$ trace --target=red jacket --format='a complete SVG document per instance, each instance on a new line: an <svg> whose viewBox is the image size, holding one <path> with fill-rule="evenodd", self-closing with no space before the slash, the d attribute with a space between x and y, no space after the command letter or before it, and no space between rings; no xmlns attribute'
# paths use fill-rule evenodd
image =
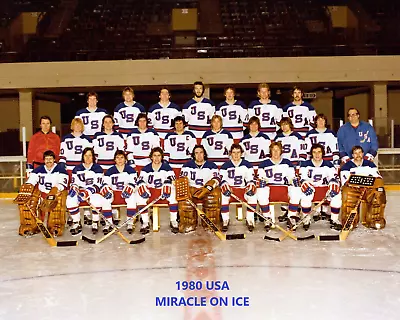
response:
<svg viewBox="0 0 400 320"><path fill-rule="evenodd" d="M33 165L35 161L35 163L43 163L43 153L48 150L54 151L56 158L57 163L58 161L60 150L60 137L56 134L50 131L50 132L46 134L41 131L39 131L32 136L28 147L27 164Z"/></svg>

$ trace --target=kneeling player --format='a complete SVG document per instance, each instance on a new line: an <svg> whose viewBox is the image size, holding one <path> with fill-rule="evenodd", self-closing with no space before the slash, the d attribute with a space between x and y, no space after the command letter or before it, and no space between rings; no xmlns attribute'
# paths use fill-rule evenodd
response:
<svg viewBox="0 0 400 320"><path fill-rule="evenodd" d="M108 169L104 176L104 183L99 193L111 204L117 205L125 203L127 204L127 217L129 218L133 217L136 212L136 195L134 194L137 177L137 173L131 166L127 165L127 155L121 150L117 150L114 155L115 165ZM104 217L108 220L109 224L104 226L103 230L104 234L108 234L112 229L112 212L108 210L104 210L103 213ZM131 219L127 224L127 231L131 234L134 228L133 219Z"/></svg>
<svg viewBox="0 0 400 320"><path fill-rule="evenodd" d="M259 179L259 187L257 190L257 197L262 211L265 218L265 227L266 231L269 231L271 227L271 219L275 222L274 206L270 206L270 201L285 202L289 201L288 213L289 219L295 219L297 212L301 196L301 191L299 187L298 179L295 175L295 169L293 164L288 159L282 158L282 146L281 142L272 142L270 146L270 151L271 157L263 161L259 167L258 173Z"/></svg>
<svg viewBox="0 0 400 320"><path fill-rule="evenodd" d="M238 144L234 144L231 146L230 153L231 159L223 164L220 170L221 179L222 205L221 212L223 223L222 231L227 231L229 223L229 204L232 193L246 201L255 209L257 205L256 188L254 177L254 170L251 164L247 161L241 158L243 154L243 148ZM254 231L254 212L247 210L246 217L246 221L249 231Z"/></svg>
<svg viewBox="0 0 400 320"><path fill-rule="evenodd" d="M339 220L340 207L342 202L341 197L340 186L337 175L336 170L331 162L323 160L324 152L323 146L319 144L314 144L310 149L311 159L303 162L301 164L299 172L302 192L301 205L303 214L307 216L304 222L303 226L305 230L308 230L311 221L311 217L310 213L313 200L316 194L322 194L321 201L325 195L330 198L331 218L331 228L339 231L343 228ZM296 221L289 220L292 224L297 222Z"/></svg>
<svg viewBox="0 0 400 320"><path fill-rule="evenodd" d="M39 198L46 199L50 195L54 196L54 200L45 200L47 201L53 202L49 204L49 214L47 224L49 231L56 236L60 236L63 234L65 223L65 208L66 190L68 183L68 176L64 165L55 164L56 157L53 151L48 150L44 152L43 156L44 164L36 168L32 171L26 184L39 187L34 191L28 204L20 205L20 220L21 224L19 230L20 235L32 234L37 232L37 227L30 211L26 206L29 205L36 214L36 208L38 204ZM44 220L46 213L39 208L41 212L39 216L41 220Z"/></svg>
<svg viewBox="0 0 400 320"><path fill-rule="evenodd" d="M163 160L164 155L163 150L159 147L157 147L152 149L149 156L152 162L143 168L140 173L137 184L138 188L137 203L138 210L144 208L148 200L152 196L158 196L161 194L163 198L168 200L170 213L170 224L171 228L174 233L178 233L178 228L177 215L178 207L175 194L175 186L172 184L175 179L175 175L169 164ZM141 214L142 226L140 232L143 234L148 234L150 229L149 224L149 218L148 211L146 210Z"/></svg>

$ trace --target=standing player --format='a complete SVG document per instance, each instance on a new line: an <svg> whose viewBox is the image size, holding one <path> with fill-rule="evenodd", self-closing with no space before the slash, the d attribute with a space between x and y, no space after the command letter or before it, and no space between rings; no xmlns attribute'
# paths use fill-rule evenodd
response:
<svg viewBox="0 0 400 320"><path fill-rule="evenodd" d="M95 134L101 131L101 125L103 117L109 113L105 109L97 108L98 99L98 95L94 92L90 92L87 96L88 107L80 110L76 114L76 118L82 119L84 126L84 134L88 136L93 139Z"/></svg>
<svg viewBox="0 0 400 320"><path fill-rule="evenodd" d="M134 91L131 87L127 87L123 90L122 94L124 101L117 105L114 111L115 126L115 130L122 134L124 138L130 133L132 129L136 128L135 124L137 116L141 113L145 113L145 109L144 106L134 100L135 96Z"/></svg>
<svg viewBox="0 0 400 320"><path fill-rule="evenodd" d="M256 100L250 103L248 107L248 112L249 118L255 116L259 118L260 122L260 131L266 134L272 140L275 138L278 127L278 123L281 119L283 112L282 108L278 102L270 99L270 89L269 85L265 83L261 83L258 87L258 94L259 100Z"/></svg>
<svg viewBox="0 0 400 320"><path fill-rule="evenodd" d="M152 149L156 147L160 147L160 138L155 130L148 128L148 119L146 114L142 113L137 116L136 123L137 128L133 129L126 139L126 151L128 155L128 164L134 167L136 166L136 171L139 172L143 167L151 162L149 158L149 154Z"/></svg>
<svg viewBox="0 0 400 320"><path fill-rule="evenodd" d="M137 205L138 210L144 208L147 202L150 197L157 197L162 193L163 198L168 200L169 204L170 218L170 224L172 232L177 233L178 229L177 215L178 207L175 194L175 187L173 184L175 177L174 172L167 162L163 162L163 150L159 147L152 149L149 156L152 162L143 168L140 173L137 184L138 188ZM148 211L146 210L141 215L142 221L143 223L140 232L146 235L149 231L149 218Z"/></svg>
<svg viewBox="0 0 400 320"><path fill-rule="evenodd" d="M222 202L221 212L223 223L222 231L227 231L229 223L229 206L231 195L232 193L248 203L255 209L257 205L256 188L254 177L254 170L249 162L243 159L242 160L243 148L238 144L233 144L230 150L231 160L229 160L223 164L220 170L221 180L221 189L222 195L221 204ZM254 220L254 212L247 209L246 216L246 225L251 233L254 229L255 225Z"/></svg>
<svg viewBox="0 0 400 320"><path fill-rule="evenodd" d="M181 116L177 116L173 121L173 126L175 129L175 131L167 134L164 143L165 156L165 160L169 162L170 165L174 171L176 177L180 177L180 171L183 164L190 160L190 156L196 143L196 139L193 133L185 130L185 119Z"/></svg>
<svg viewBox="0 0 400 320"><path fill-rule="evenodd" d="M238 143L243 136L244 124L247 120L247 109L245 104L241 101L235 100L235 88L231 86L225 87L224 93L226 100L217 106L215 114L220 115L222 118L224 125L224 129L232 133L234 143Z"/></svg>
<svg viewBox="0 0 400 320"><path fill-rule="evenodd" d="M340 189L340 185L336 170L330 161L323 160L324 152L324 148L322 145L316 144L311 147L311 160L309 160L302 162L299 172L302 193L301 202L302 211L307 217L303 225L304 229L308 230L311 220L310 214L312 203L314 198L322 198L317 200L322 200L326 194L330 199L331 215L331 228L339 231L343 228L339 220L339 215L342 202ZM292 219L287 220L293 225L297 222Z"/></svg>
<svg viewBox="0 0 400 320"><path fill-rule="evenodd" d="M203 145L208 155L210 161L214 162L219 168L223 163L229 159L229 152L230 148L233 143L233 138L230 132L222 128L222 118L218 115L214 115L211 120L211 130L206 131L203 136L201 145Z"/></svg>
<svg viewBox="0 0 400 320"><path fill-rule="evenodd" d="M283 109L284 117L289 117L292 121L294 128L293 130L298 133L304 138L307 132L311 130L314 122L314 118L316 114L314 107L309 103L303 101L303 97L304 93L300 87L295 86L292 90L293 101L285 106Z"/></svg>
<svg viewBox="0 0 400 320"><path fill-rule="evenodd" d="M149 126L155 129L159 135L161 139L161 145L167 134L172 131L171 124L173 119L178 116L181 116L182 114L180 107L174 103L170 101L170 94L168 89L164 87L160 91L160 96L159 94L160 101L149 109L148 115L149 121Z"/></svg>
<svg viewBox="0 0 400 320"><path fill-rule="evenodd" d="M205 85L200 81L195 81L193 88L194 97L185 104L182 111L186 121L188 123L190 131L192 131L195 135L199 145L204 134L209 128L211 122L211 118L215 112L215 104L210 100L204 97Z"/></svg>
<svg viewBox="0 0 400 320"><path fill-rule="evenodd" d="M260 121L258 117L254 116L248 120L249 128L249 133L241 139L240 144L244 150L244 158L251 163L254 169L257 170L261 162L266 159L269 153L269 147L271 142L268 136L260 131Z"/></svg>

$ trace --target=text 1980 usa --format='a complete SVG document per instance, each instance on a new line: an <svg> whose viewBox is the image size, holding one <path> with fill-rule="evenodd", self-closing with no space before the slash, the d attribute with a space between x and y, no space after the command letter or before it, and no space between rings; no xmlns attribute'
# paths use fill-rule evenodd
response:
<svg viewBox="0 0 400 320"><path fill-rule="evenodd" d="M220 291L229 291L230 289L227 281L218 281L220 280L210 281L208 280L203 282L201 281L178 281L176 282L177 290L182 291L193 291L208 290L213 291L211 290Z"/></svg>

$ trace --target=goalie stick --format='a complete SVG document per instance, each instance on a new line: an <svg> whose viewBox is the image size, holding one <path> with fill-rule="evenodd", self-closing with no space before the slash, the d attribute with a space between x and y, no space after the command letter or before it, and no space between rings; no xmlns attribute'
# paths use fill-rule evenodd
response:
<svg viewBox="0 0 400 320"><path fill-rule="evenodd" d="M82 240L92 244L98 244L102 242L112 235L112 234L117 233L126 243L131 244L137 244L141 243L145 241L145 237L143 237L137 240L130 240L124 236L120 230L120 229L130 221L153 205L159 200L160 200L162 196L160 195L159 197L155 199L144 207L131 217L130 217L123 222L120 227L116 227L114 224L110 224L99 211L90 204L91 208L95 210L106 222L107 223L112 226L113 230L106 235L101 238L97 240L91 239L85 236L82 236Z"/></svg>

